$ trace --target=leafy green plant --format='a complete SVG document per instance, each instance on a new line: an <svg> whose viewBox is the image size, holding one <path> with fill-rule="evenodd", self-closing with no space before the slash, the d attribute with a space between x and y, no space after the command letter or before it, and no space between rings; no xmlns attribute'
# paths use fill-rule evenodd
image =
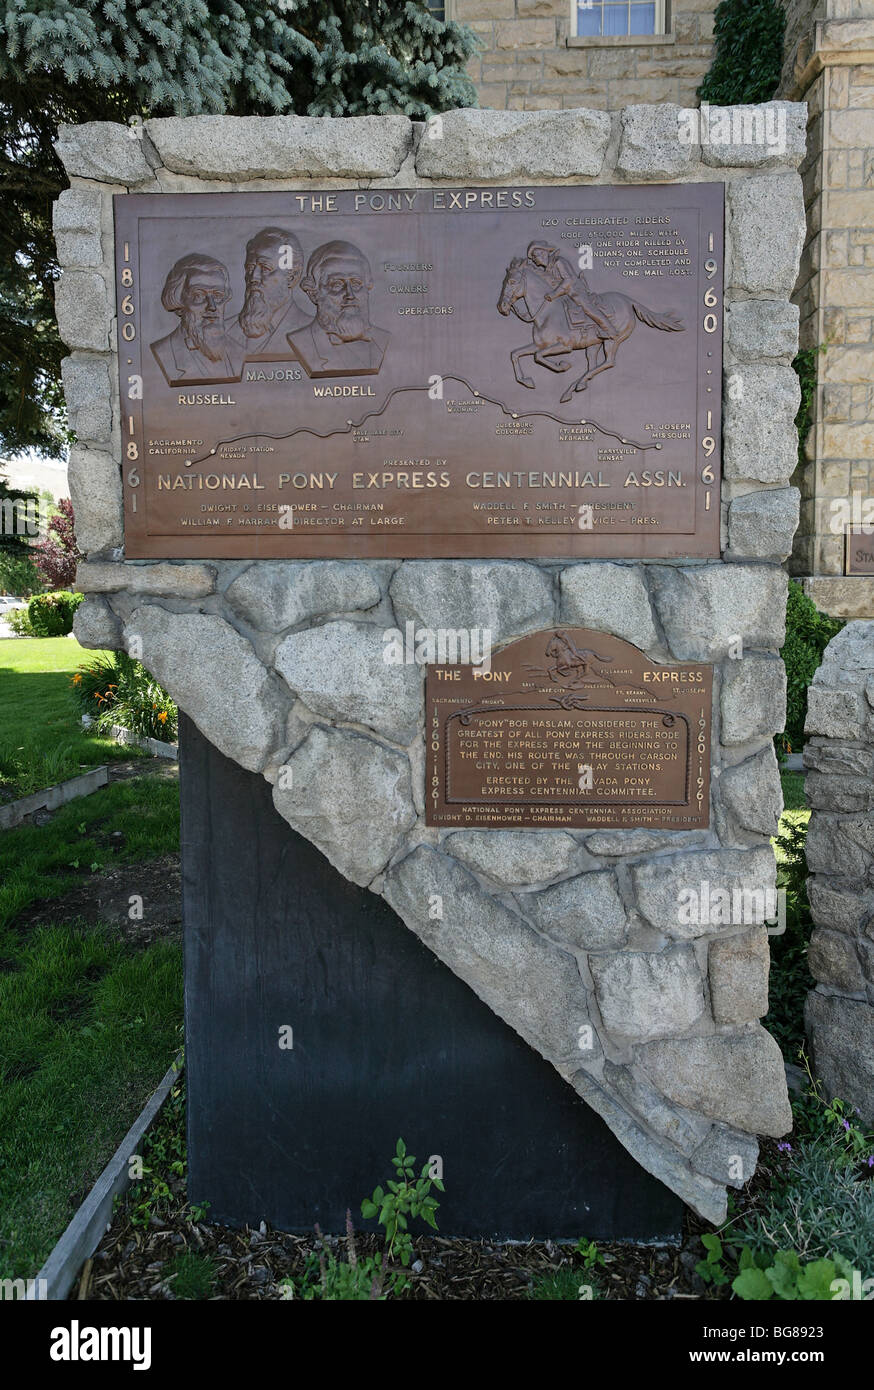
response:
<svg viewBox="0 0 874 1390"><path fill-rule="evenodd" d="M387 1241L386 1258L391 1260L396 1254L403 1266L408 1266L412 1256L412 1238L408 1230L408 1217L419 1217L436 1230L436 1211L440 1203L430 1194L432 1185L440 1192L445 1191L441 1179L429 1177L429 1164L425 1164L418 1179L414 1175L415 1157L407 1155L404 1141L398 1138L396 1152L391 1161L396 1170L396 1179L388 1181L385 1189L378 1185L370 1199L365 1198L361 1204L362 1215L367 1219L377 1218L380 1225L384 1226Z"/></svg>
<svg viewBox="0 0 874 1390"><path fill-rule="evenodd" d="M793 360L792 365L798 377L801 393L800 405L795 418L795 424L798 435L798 462L801 467L806 463L806 440L811 425L816 391L818 357L827 351L826 344L816 347L801 349Z"/></svg>
<svg viewBox="0 0 874 1390"><path fill-rule="evenodd" d="M305 1301L383 1301L409 1287L409 1279L399 1270L389 1271L386 1267L386 1255L362 1257L358 1252L350 1211L346 1212L346 1260L340 1259L333 1253L317 1222L315 1229L321 1248L307 1258L303 1277L296 1284L291 1276L279 1282L283 1297L298 1297Z"/></svg>
<svg viewBox="0 0 874 1390"><path fill-rule="evenodd" d="M596 1243L581 1237L578 1242L576 1248L577 1253L582 1257L583 1269L590 1270L605 1265L605 1260Z"/></svg>
<svg viewBox="0 0 874 1390"><path fill-rule="evenodd" d="M116 654L108 656L98 655L79 665L70 678L71 689L75 700L83 712L94 717L98 716L105 702L112 703L117 685L118 667L116 661Z"/></svg>
<svg viewBox="0 0 874 1390"><path fill-rule="evenodd" d="M785 12L777 0L721 0L714 14L714 57L710 68L697 93L702 100L713 104L728 105L769 101L775 94L782 71Z"/></svg>
<svg viewBox="0 0 874 1390"><path fill-rule="evenodd" d="M210 1256L204 1256L189 1250L178 1251L171 1262L169 1272L167 1277L173 1292L178 1299L193 1300L205 1300L211 1297L215 1287L217 1276L215 1264Z"/></svg>
<svg viewBox="0 0 874 1390"><path fill-rule="evenodd" d="M38 637L62 636L71 632L75 612L85 595L64 590L58 590L53 592L35 594L28 602L28 615L34 635Z"/></svg>
<svg viewBox="0 0 874 1390"><path fill-rule="evenodd" d="M778 887L786 892L786 930L770 939L771 964L769 982L769 1011L763 1023L777 1040L786 1060L796 1060L804 1043L803 1011L806 996L815 985L807 964L807 953L813 924L807 894L807 867L804 849L808 822L786 818L783 823L783 830L775 839L780 858L778 864Z"/></svg>
<svg viewBox="0 0 874 1390"><path fill-rule="evenodd" d="M726 1251L721 1240L718 1235L711 1233L701 1236L701 1242L705 1249L706 1253L705 1259L698 1262L696 1266L696 1272L705 1284L717 1287L722 1287L728 1283L731 1277L725 1265Z"/></svg>
<svg viewBox="0 0 874 1390"><path fill-rule="evenodd" d="M732 1290L743 1301L831 1301L834 1297L832 1283L842 1276L852 1281L853 1267L841 1255L802 1262L795 1250L761 1251L754 1253L745 1245L739 1256L739 1273L732 1281Z"/></svg>
<svg viewBox="0 0 874 1390"><path fill-rule="evenodd" d="M96 728L99 733L109 733L113 726L122 726L138 737L150 737L170 742L175 741L178 731L178 709L168 694L140 663L124 652L115 652L111 658L101 656L81 664L73 674L70 682L74 697L84 712L96 717Z"/></svg>
<svg viewBox="0 0 874 1390"><path fill-rule="evenodd" d="M804 736L804 726L807 709L807 691L815 673L821 663L826 646L845 624L842 620L831 618L820 612L805 594L800 583L790 580L788 592L786 623L786 638L780 654L784 662L787 678L787 715L784 733L777 736L776 743L789 751L802 748Z"/></svg>

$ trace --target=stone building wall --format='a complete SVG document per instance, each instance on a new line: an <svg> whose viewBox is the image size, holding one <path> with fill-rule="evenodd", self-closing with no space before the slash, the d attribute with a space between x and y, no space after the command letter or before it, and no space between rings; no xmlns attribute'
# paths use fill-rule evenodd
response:
<svg viewBox="0 0 874 1390"><path fill-rule="evenodd" d="M809 692L805 755L807 796L812 812L805 848L811 876L808 885L814 928L807 959L817 987L808 995L805 1018L816 1074L824 1082L830 1098L838 1095L858 1108L866 1125L874 1124L874 621L853 621L830 642Z"/></svg>
<svg viewBox="0 0 874 1390"><path fill-rule="evenodd" d="M695 93L711 63L714 14L717 0L668 0L667 34L624 38L574 38L571 34L571 0L456 0L449 12L452 18L470 25L483 41L483 52L469 63L467 70L476 85L481 107L527 111L587 106L614 111L633 103L675 102L686 105L697 105Z"/></svg>
<svg viewBox="0 0 874 1390"><path fill-rule="evenodd" d="M682 138L679 108L662 104L607 114L586 110L540 113L460 111L443 116L442 139L422 139L422 128L399 116L345 119L200 117L148 121L141 141L112 123L63 128L57 147L72 184L58 199L55 224L63 273L55 296L61 335L71 350L63 372L76 443L69 468L83 561L77 583L88 596L76 615L76 635L85 646L133 648L217 749L270 781L277 810L348 878L383 895L410 928L596 1110L639 1162L708 1219L723 1218L727 1184L740 1186L755 1169L758 1134L781 1135L791 1124L781 1052L759 1021L767 1011L767 929L743 919L683 921L680 894L774 890L775 862L769 841L782 805L772 737L785 723L784 570L797 520L798 493L788 484L795 460L797 310L789 303L805 233L799 163L804 151L804 109L786 107L787 149L699 146ZM714 181L726 184L724 481L722 491L723 559L702 562L330 561L131 562L124 559L113 262L112 193L326 188ZM497 644L558 623L586 625L628 639L657 661L705 660L714 664L711 829L700 831L448 831L425 826L423 669L385 665L383 633L410 620L430 628L489 627ZM433 893L444 900L439 924L428 915ZM591 1047L579 1050L582 1026L591 1027Z"/></svg>
<svg viewBox="0 0 874 1390"><path fill-rule="evenodd" d="M800 309L800 340L802 348L825 349L817 359L813 421L807 444L807 460L795 479L802 493L801 520L792 555L792 572L813 577L805 585L819 607L837 616L874 616L874 578L844 579L844 520L866 515L866 500L874 498L874 136L874 0L791 0L788 7L787 53L780 95L809 103L808 152L802 167L809 231L794 298Z"/></svg>

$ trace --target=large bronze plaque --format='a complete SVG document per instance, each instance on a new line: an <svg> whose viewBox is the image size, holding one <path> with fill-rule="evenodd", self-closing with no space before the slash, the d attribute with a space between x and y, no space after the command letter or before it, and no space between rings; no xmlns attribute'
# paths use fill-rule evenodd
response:
<svg viewBox="0 0 874 1390"><path fill-rule="evenodd" d="M428 668L426 687L427 769L426 780L426 821L434 826L698 829L709 825L712 666L703 664L658 665L627 641L588 629L545 630L514 642L492 657L490 666L435 665Z"/></svg>
<svg viewBox="0 0 874 1390"><path fill-rule="evenodd" d="M848 576L874 576L874 528L867 524L847 525L845 533L845 560L844 573Z"/></svg>
<svg viewBox="0 0 874 1390"><path fill-rule="evenodd" d="M127 555L137 557L369 556L698 557L718 555L724 188L714 184L635 187L547 187L124 195L115 197L119 350Z"/></svg>

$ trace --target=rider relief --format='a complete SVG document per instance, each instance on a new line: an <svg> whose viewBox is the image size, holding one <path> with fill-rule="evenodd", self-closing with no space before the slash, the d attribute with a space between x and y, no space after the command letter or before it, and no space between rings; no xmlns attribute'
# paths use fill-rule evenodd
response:
<svg viewBox="0 0 874 1390"><path fill-rule="evenodd" d="M529 245L525 258L513 257L507 270L497 306L504 317L512 313L531 328L532 342L513 349L510 354L516 380L526 388L535 389L536 381L525 373L520 363L526 358L554 373L568 372L573 366L570 354L582 350L586 355L587 369L562 393L561 402L566 404L576 392L584 391L593 378L615 366L619 347L630 337L638 322L669 334L685 330L683 318L671 311L657 313L629 295L609 290L601 295L592 291L582 271L576 270L556 246L536 240Z"/></svg>

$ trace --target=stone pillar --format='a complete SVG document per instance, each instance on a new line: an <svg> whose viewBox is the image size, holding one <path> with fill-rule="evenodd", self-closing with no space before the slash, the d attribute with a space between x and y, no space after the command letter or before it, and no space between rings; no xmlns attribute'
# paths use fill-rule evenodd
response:
<svg viewBox="0 0 874 1390"><path fill-rule="evenodd" d="M818 985L808 996L805 1018L816 1074L823 1080L830 1099L837 1096L857 1106L865 1123L874 1123L874 621L852 621L831 641L810 690L806 731L809 736L804 755L807 768L806 789L812 812L807 840L810 904L815 925L807 962Z"/></svg>
<svg viewBox="0 0 874 1390"><path fill-rule="evenodd" d="M805 587L817 606L836 617L874 617L874 578L844 578L844 522L853 519L874 495L874 223L873 163L874 117L870 96L874 81L874 0L787 0L787 54L780 95L809 103L808 154L802 166L809 234L794 297L800 308L800 347L825 350L817 359L812 425L807 442L807 458L795 479L802 492L801 520L792 555L792 571L806 579Z"/></svg>

